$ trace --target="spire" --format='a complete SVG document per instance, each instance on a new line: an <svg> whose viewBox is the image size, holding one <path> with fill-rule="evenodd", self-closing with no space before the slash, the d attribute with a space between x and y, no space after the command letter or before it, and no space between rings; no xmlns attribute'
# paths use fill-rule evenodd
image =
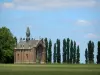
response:
<svg viewBox="0 0 100 75"><path fill-rule="evenodd" d="M26 41L29 41L30 39L30 31L29 27L27 27L26 34Z"/></svg>

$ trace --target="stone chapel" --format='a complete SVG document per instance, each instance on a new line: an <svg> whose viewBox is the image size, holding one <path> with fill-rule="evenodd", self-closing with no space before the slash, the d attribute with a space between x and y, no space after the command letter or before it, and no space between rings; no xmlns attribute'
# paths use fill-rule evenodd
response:
<svg viewBox="0 0 100 75"><path fill-rule="evenodd" d="M43 39L37 40L30 38L30 31L29 27L27 27L26 34L26 38L24 39L22 39L19 41L14 49L14 63L45 63L45 59L46 61L45 56L46 55L45 48L45 41L44 43Z"/></svg>

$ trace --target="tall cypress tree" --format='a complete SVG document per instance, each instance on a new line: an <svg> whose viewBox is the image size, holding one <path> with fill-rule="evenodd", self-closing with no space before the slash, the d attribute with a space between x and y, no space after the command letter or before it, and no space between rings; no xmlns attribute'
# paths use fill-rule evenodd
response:
<svg viewBox="0 0 100 75"><path fill-rule="evenodd" d="M73 41L71 39L70 48L70 63L73 63Z"/></svg>
<svg viewBox="0 0 100 75"><path fill-rule="evenodd" d="M61 40L57 39L57 63L60 63L61 58L60 57L60 41Z"/></svg>
<svg viewBox="0 0 100 75"><path fill-rule="evenodd" d="M85 58L86 60L85 61L87 65L88 63L88 51L86 47L85 54Z"/></svg>
<svg viewBox="0 0 100 75"><path fill-rule="evenodd" d="M46 52L46 56L45 59L46 57L46 62L48 62L48 41L46 37L44 40L45 41L45 45L46 47L45 48Z"/></svg>
<svg viewBox="0 0 100 75"><path fill-rule="evenodd" d="M78 44L77 49L77 64L81 63L80 62L80 49Z"/></svg>
<svg viewBox="0 0 100 75"><path fill-rule="evenodd" d="M89 62L90 64L91 58L91 41L89 41L88 46L88 50Z"/></svg>
<svg viewBox="0 0 100 75"><path fill-rule="evenodd" d="M76 42L74 40L74 46L73 57L73 62L75 65L76 61Z"/></svg>
<svg viewBox="0 0 100 75"><path fill-rule="evenodd" d="M14 37L15 41L15 46L17 46L17 39L18 38Z"/></svg>
<svg viewBox="0 0 100 75"><path fill-rule="evenodd" d="M97 64L100 64L100 41L98 41L98 47L97 58Z"/></svg>
<svg viewBox="0 0 100 75"><path fill-rule="evenodd" d="M94 53L93 55L94 51L94 43L91 41L89 41L88 46L88 53L89 59L89 63L94 63Z"/></svg>
<svg viewBox="0 0 100 75"><path fill-rule="evenodd" d="M94 63L94 42L92 42L91 46L92 44L92 63Z"/></svg>
<svg viewBox="0 0 100 75"><path fill-rule="evenodd" d="M70 63L69 50L70 52L70 40L71 39L67 38L67 63Z"/></svg>
<svg viewBox="0 0 100 75"><path fill-rule="evenodd" d="M56 63L56 54L57 50L56 47L56 43L54 43L54 53L53 57L54 59L54 63Z"/></svg>
<svg viewBox="0 0 100 75"><path fill-rule="evenodd" d="M66 39L63 39L63 61L65 64L66 60Z"/></svg>
<svg viewBox="0 0 100 75"><path fill-rule="evenodd" d="M52 42L50 38L49 43L48 54L48 62L50 62L51 63L52 51L51 52L52 46Z"/></svg>

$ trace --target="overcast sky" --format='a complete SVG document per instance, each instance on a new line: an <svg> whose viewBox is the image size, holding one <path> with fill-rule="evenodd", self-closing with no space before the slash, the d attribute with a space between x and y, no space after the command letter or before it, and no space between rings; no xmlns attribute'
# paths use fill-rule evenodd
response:
<svg viewBox="0 0 100 75"><path fill-rule="evenodd" d="M81 63L83 63L85 62L84 51L87 46L87 42L90 40L94 41L95 45L95 55L97 52L97 41L100 40L100 0L0 0L0 27L5 26L7 26L18 39L21 37L23 38L25 37L26 27L29 26L31 31L31 37L36 38L34 39L39 39L40 35L42 37L47 37L52 39L54 45L54 42L55 44L57 38L61 39L62 42L63 38L69 38L76 41L78 46L79 45L80 45L81 59ZM61 49L62 51L62 47L61 45ZM95 59L96 61L96 58Z"/></svg>

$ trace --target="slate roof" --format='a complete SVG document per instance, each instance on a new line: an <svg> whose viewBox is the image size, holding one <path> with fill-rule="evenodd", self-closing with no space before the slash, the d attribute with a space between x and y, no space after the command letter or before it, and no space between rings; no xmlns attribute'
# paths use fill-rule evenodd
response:
<svg viewBox="0 0 100 75"><path fill-rule="evenodd" d="M36 47L40 40L30 40L28 41L20 41L17 45L16 49L24 49L22 48L27 49L31 48Z"/></svg>

